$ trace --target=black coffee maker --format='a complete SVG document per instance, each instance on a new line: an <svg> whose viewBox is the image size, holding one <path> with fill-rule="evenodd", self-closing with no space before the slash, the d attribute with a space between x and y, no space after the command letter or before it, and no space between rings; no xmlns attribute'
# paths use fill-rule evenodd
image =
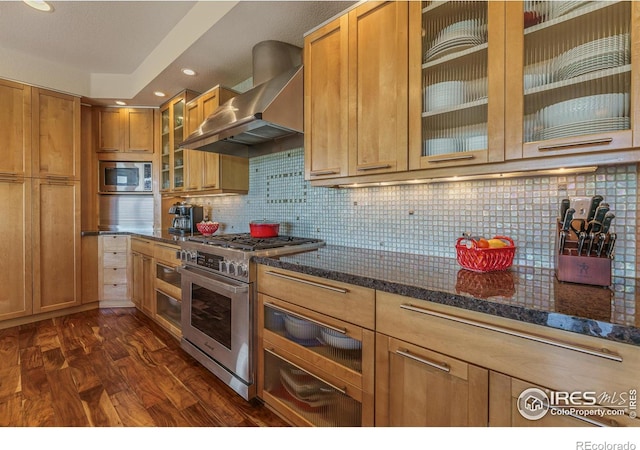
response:
<svg viewBox="0 0 640 450"><path fill-rule="evenodd" d="M203 208L204 207L190 204L184 203L176 203L171 206L168 213L175 215L170 228L169 226L169 233L183 236L191 234L198 231L197 230L196 224L203 220Z"/></svg>

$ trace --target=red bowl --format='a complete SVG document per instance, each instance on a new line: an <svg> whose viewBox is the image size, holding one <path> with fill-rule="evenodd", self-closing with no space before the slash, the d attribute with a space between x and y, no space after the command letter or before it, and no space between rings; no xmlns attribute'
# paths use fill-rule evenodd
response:
<svg viewBox="0 0 640 450"><path fill-rule="evenodd" d="M279 228L280 224L276 223L259 221L253 221L249 223L250 229L250 233L251 237L258 238L262 238L277 237L279 232Z"/></svg>
<svg viewBox="0 0 640 450"><path fill-rule="evenodd" d="M217 231L219 227L219 223L216 222L210 223L201 222L196 224L196 226L198 230L202 235L206 236L210 236Z"/></svg>

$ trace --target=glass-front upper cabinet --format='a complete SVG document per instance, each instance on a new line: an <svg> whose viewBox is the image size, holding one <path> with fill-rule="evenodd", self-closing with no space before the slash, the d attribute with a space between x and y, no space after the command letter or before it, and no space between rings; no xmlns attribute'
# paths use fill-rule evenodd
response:
<svg viewBox="0 0 640 450"><path fill-rule="evenodd" d="M171 161L170 162L171 157L170 150L171 146L170 139L170 109L167 105L161 112L161 168L160 166L161 174L161 183L160 190L170 190L171 177L170 173Z"/></svg>
<svg viewBox="0 0 640 450"><path fill-rule="evenodd" d="M451 1L447 2L422 2L419 29L414 18L411 32L414 37L419 34L421 38L421 117L420 132L421 138L419 156L416 143L410 164L412 169L434 168L455 165L475 164L501 160L504 153L501 139L503 110L504 6L503 2L477 1ZM490 147L497 156L490 157ZM411 97L416 98L418 93L414 92Z"/></svg>
<svg viewBox="0 0 640 450"><path fill-rule="evenodd" d="M180 145L184 139L184 116L185 100L183 98L173 104L173 135L174 141L173 145L174 149L173 168L173 188L181 190L184 186L184 152L180 147Z"/></svg>
<svg viewBox="0 0 640 450"><path fill-rule="evenodd" d="M508 116L506 120L507 158L511 159L613 150L633 147L632 100L632 64L636 64L632 42L632 15L637 8L631 1L549 1L527 0L523 2L507 2L507 64L513 64L513 71L508 66L506 83Z"/></svg>

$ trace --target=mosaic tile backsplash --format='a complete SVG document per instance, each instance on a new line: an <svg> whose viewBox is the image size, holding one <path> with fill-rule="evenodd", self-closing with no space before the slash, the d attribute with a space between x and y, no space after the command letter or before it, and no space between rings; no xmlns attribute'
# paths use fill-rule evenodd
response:
<svg viewBox="0 0 640 450"><path fill-rule="evenodd" d="M542 176L510 179L348 189L339 189L312 187L304 178L304 149L292 150L250 159L250 190L248 195L194 198L191 202L203 205L215 221L220 222L222 231L228 233L248 232L250 220L271 220L281 223L280 233L324 239L329 244L455 258L454 244L464 231L483 236L506 235L515 241L517 248L514 264L552 269L554 262L555 223L561 198L602 194L616 216L611 229L618 234L613 277L636 277L636 242L637 171L635 164L604 167L591 174L563 176Z"/></svg>

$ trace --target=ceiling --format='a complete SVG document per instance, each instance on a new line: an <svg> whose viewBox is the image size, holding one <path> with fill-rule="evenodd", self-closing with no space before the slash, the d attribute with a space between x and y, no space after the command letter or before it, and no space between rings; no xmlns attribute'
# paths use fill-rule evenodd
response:
<svg viewBox="0 0 640 450"><path fill-rule="evenodd" d="M172 96L185 89L203 92L216 85L233 87L248 80L252 74L252 47L263 40L278 40L302 47L305 33L353 5L354 1L50 1L55 11L47 13L30 8L21 1L1 1L0 6L0 77L81 96L89 103L114 106L114 100L122 100L131 106L159 106ZM186 67L196 70L196 76L185 76L180 70ZM166 98L154 96L155 91L166 92Z"/></svg>

